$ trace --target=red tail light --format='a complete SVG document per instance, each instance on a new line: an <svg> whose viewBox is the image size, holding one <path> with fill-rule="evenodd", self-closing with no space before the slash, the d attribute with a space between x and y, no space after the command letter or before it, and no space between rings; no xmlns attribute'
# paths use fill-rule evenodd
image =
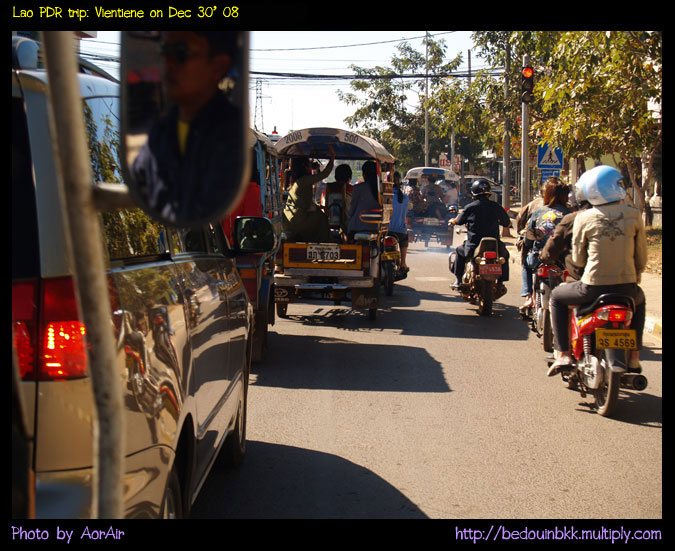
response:
<svg viewBox="0 0 675 551"><path fill-rule="evenodd" d="M632 320L633 311L622 308L607 308L602 310L597 313L597 317L605 321L614 322L624 322Z"/></svg>
<svg viewBox="0 0 675 551"><path fill-rule="evenodd" d="M387 246L393 247L394 246L397 244L397 240L395 237L391 236L388 236L384 238L384 245Z"/></svg>
<svg viewBox="0 0 675 551"><path fill-rule="evenodd" d="M483 253L483 257L486 259L496 259L497 257L497 252L493 251L487 251Z"/></svg>
<svg viewBox="0 0 675 551"><path fill-rule="evenodd" d="M13 340L22 379L33 379L35 375L36 343L37 339L37 293L38 283L34 280L29 281L13 283L12 288L12 304Z"/></svg>
<svg viewBox="0 0 675 551"><path fill-rule="evenodd" d="M53 380L85 377L87 372L86 333L84 325L79 318L72 277L47 279L42 281L40 301L36 300L37 281L13 284L13 315L14 343L19 361L20 371L24 380Z"/></svg>

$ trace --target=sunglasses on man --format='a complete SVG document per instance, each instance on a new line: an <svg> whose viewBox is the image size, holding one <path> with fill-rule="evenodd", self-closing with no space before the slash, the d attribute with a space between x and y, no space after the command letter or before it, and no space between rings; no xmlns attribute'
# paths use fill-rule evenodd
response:
<svg viewBox="0 0 675 551"><path fill-rule="evenodd" d="M159 48L160 53L163 57L170 58L179 63L185 63L188 59L194 55L194 53L190 51L190 46L185 42L179 41L177 42L161 44Z"/></svg>

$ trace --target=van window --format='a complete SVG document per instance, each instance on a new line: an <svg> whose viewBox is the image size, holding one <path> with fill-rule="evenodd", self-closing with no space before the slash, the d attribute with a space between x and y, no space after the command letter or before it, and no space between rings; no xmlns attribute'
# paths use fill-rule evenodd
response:
<svg viewBox="0 0 675 551"><path fill-rule="evenodd" d="M225 239L221 224L215 223L217 224L209 224L207 228L207 234L209 242L210 247L210 251L215 254L225 254L227 247L225 243Z"/></svg>
<svg viewBox="0 0 675 551"><path fill-rule="evenodd" d="M11 266L13 279L38 277L40 273L38 231L36 202L29 140L27 124L22 98L12 98L12 132L11 147L12 153L11 166L12 178L11 201L12 212L21 214L10 216L12 225L11 238L11 245L12 257Z"/></svg>
<svg viewBox="0 0 675 551"><path fill-rule="evenodd" d="M120 161L119 100L114 97L96 97L86 99L83 104L85 123L89 152L94 180L111 183L122 182ZM162 254L168 249L164 226L150 219L141 209L122 209L99 214L109 259L114 260Z"/></svg>
<svg viewBox="0 0 675 551"><path fill-rule="evenodd" d="M105 242L110 260L156 255L164 253L167 249L165 229L162 225L153 221L140 209L122 209L111 212L99 213Z"/></svg>

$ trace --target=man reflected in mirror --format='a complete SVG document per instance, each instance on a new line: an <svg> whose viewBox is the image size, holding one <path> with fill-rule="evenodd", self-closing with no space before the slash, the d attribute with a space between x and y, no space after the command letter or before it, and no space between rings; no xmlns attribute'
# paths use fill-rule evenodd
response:
<svg viewBox="0 0 675 551"><path fill-rule="evenodd" d="M165 114L153 127L132 168L133 176L147 205L168 222L202 218L213 211L214 205L225 204L237 194L238 181L232 181L241 171L238 162L244 145L238 132L232 132L232 125L241 118L238 108L234 106L221 88L231 71L238 48L238 34L233 32L166 31L162 34L160 52L164 61L162 75L165 94L171 105Z"/></svg>

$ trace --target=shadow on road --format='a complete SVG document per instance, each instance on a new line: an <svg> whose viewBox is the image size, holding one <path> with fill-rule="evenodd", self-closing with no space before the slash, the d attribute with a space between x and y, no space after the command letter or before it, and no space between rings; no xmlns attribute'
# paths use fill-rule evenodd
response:
<svg viewBox="0 0 675 551"><path fill-rule="evenodd" d="M371 471L335 455L299 448L249 440L247 444L247 458L240 469L232 471L212 470L193 507L191 518L309 519L332 518L371 519L419 519L428 517L401 492Z"/></svg>
<svg viewBox="0 0 675 551"><path fill-rule="evenodd" d="M284 388L323 389L356 391L429 392L435 393L452 391L443 377L442 366L423 348L396 345L393 338L391 344L383 345L361 343L313 335L287 335L270 332L268 336L268 347L274 351L263 364L253 364L251 373L257 376L255 385Z"/></svg>

